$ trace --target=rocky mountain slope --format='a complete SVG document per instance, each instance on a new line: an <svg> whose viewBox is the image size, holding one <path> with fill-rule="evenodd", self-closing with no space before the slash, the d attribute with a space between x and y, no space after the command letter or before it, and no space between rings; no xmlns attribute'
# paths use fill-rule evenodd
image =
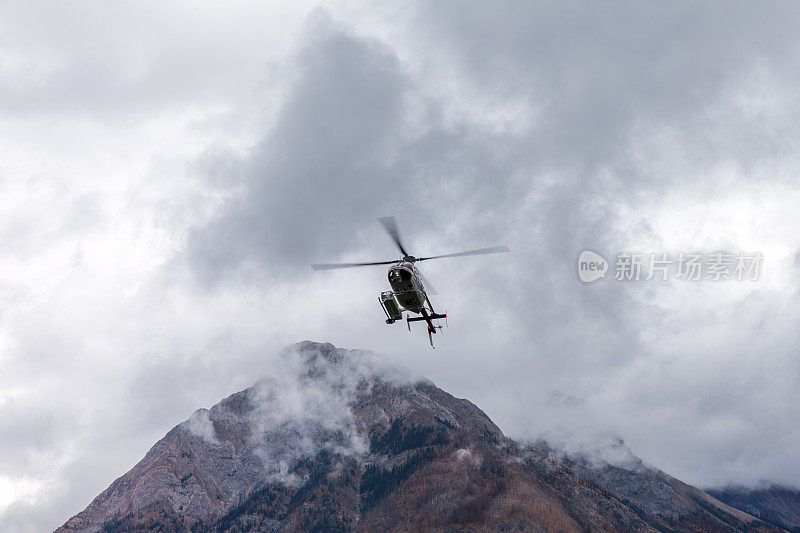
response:
<svg viewBox="0 0 800 533"><path fill-rule="evenodd" d="M730 487L722 489L715 489L707 491L719 500L744 511L765 521L794 532L800 533L800 491L778 486L770 486L765 488L751 489L740 487Z"/></svg>
<svg viewBox="0 0 800 533"><path fill-rule="evenodd" d="M509 439L475 404L455 398L427 381L410 381L378 367L372 354L307 341L286 349L287 369L221 401L209 410L201 409L166 434L136 466L96 497L86 509L65 523L58 531L414 531L775 531L780 529L646 465L634 457L627 464L615 465L589 457L564 457L543 443L524 445Z"/></svg>

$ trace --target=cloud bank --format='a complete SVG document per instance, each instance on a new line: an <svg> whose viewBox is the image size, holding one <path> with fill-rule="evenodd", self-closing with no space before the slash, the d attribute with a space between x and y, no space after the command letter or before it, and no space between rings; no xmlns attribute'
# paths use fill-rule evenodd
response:
<svg viewBox="0 0 800 533"><path fill-rule="evenodd" d="M175 422L278 369L277 349L304 338L385 353L386 359L477 403L512 437L562 436L596 443L595 435L620 434L637 456L695 485L796 483L799 465L797 295L798 106L794 92L800 78L795 5L608 3L457 3L275 7L235 1L223 11L208 3L85 5L9 2L0 14L0 186L0 528L39 530L57 526L128 468ZM448 310L450 326L432 353L423 334L384 325L376 299L386 277L382 268L314 274L310 262L393 259L396 253L374 218L394 214L413 255L427 255L508 243L513 254L427 262L421 266L441 294L433 303ZM760 280L746 283L615 282L609 279L585 287L575 276L576 258L587 247L602 252L761 251L766 259Z"/></svg>

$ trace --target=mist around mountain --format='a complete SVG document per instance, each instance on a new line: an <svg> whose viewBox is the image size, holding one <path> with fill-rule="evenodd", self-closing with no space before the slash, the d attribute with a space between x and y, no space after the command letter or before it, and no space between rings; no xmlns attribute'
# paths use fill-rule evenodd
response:
<svg viewBox="0 0 800 533"><path fill-rule="evenodd" d="M207 409L200 409L170 431L132 468L56 531L63 532L126 531L198 532L281 531L778 531L798 526L797 511L773 515L758 506L761 499L747 504L730 493L705 493L643 463L619 440L612 443L610 456L563 453L544 442L520 443L508 438L480 409L467 400L455 398L428 381L414 379L380 365L380 358L366 351L336 349L333 345L304 341L284 350L285 368Z"/></svg>

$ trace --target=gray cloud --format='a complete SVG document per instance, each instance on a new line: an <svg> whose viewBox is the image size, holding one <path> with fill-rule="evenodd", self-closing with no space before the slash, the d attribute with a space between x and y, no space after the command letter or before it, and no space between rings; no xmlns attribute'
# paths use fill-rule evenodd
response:
<svg viewBox="0 0 800 533"><path fill-rule="evenodd" d="M162 9L151 4L130 12L93 6L57 16L41 6L5 4L17 48L0 50L0 67L15 73L0 83L0 136L11 148L1 161L0 199L14 199L0 223L7 247L0 254L5 281L0 292L0 451L0 478L27 474L48 484L51 509L18 500L0 516L0 527L21 525L33 513L52 527L83 506L179 420L277 369L276 348L306 338L381 352L394 362L481 406L512 437L584 440L589 450L613 431L647 461L694 484L794 482L797 478L797 354L797 161L797 9L794 5L605 3L439 3L407 6L402 15L370 6L361 16L342 7L313 12L302 25L289 26L281 46L256 35L260 25L279 26L269 9L247 17L246 31L235 28L252 6L238 3L231 14L174 9L152 33L144 23ZM450 313L450 325L432 353L423 334L382 325L376 297L386 273L380 269L334 273L311 273L308 262L393 258L396 253L374 218L394 213L413 254L422 255L507 243L512 255L426 262L422 267L441 293L433 302ZM583 287L574 274L576 255L587 246L608 254L624 250L668 252L738 248L765 252L765 276L750 285L603 282ZM54 28L46 32L34 23L43 17Z"/></svg>
<svg viewBox="0 0 800 533"><path fill-rule="evenodd" d="M308 31L309 41L296 57L298 77L272 131L252 150L246 162L241 195L231 200L219 219L193 232L195 261L207 272L223 270L247 260L255 261L259 269L281 269L285 264L306 266L316 253L335 253L364 223L350 215L360 210L371 218L391 203L393 197L403 198L409 191L407 184L393 170L389 159L403 122L403 100L405 80L395 55L379 42L354 38L334 26L324 13L317 13ZM211 166L210 177L213 181L217 169Z"/></svg>
<svg viewBox="0 0 800 533"><path fill-rule="evenodd" d="M507 385L511 374L488 366L507 364L516 373L521 365L529 374L518 385L522 398L544 404L553 396L575 393L586 400L586 410L571 406L534 419L522 414L509 416L510 428L524 434L544 430L579 411L612 410L615 401L645 405L630 369L659 357L653 342L674 343L674 334L646 335L653 325L674 323L675 308L658 301L664 292L653 286L602 285L587 289L576 282L573 271L576 254L586 246L621 252L636 242L662 240L647 209L677 191L707 199L720 198L749 181L748 174L758 165L786 165L785 136L797 139L797 130L787 127L780 112L753 112L744 102L758 94L775 92L799 66L792 48L795 11L781 7L760 18L742 3L721 14L686 4L655 9L626 3L610 7L585 5L510 3L488 9L478 3L420 7L407 28L406 43L425 50L404 62L388 46L336 29L336 42L350 41L348 56L366 70L373 64L351 49L379 48L395 76L383 77L384 69L359 79L328 50L341 50L323 37L297 57L306 76L298 80L279 120L267 135L271 142L255 148L246 159L259 169L245 186L247 202L223 211L222 219L201 230L216 236L210 247L234 265L251 261L274 268L284 262L300 268L321 256L333 259L337 249L360 250L354 236L387 206L401 213L409 235L444 248L460 242L510 241L515 254L501 264L485 262L427 266L450 291L465 291L461 308L481 309L480 318L465 317L471 328L512 354L486 362L478 334L456 340L452 352L468 374L475 365L495 375L486 391ZM275 147L303 145L311 153L320 141L317 117L335 117L349 163L368 157L377 162L368 176L341 163L340 152L326 152L314 168L330 165L340 177L334 184L315 180L316 198L307 187L307 162L292 149L278 149L292 157L274 162ZM385 80L384 97L397 96L391 122L364 125L356 118L371 108L342 105L340 93L360 94L375 87L375 80ZM655 410L681 389L682 374L645 382ZM310 57L325 57L326 67L342 71L324 93L318 87L320 63ZM696 314L681 333L716 330L710 315ZM198 251L193 259L204 268L220 269L216 256ZM743 357L743 346L720 349L721 337L705 349L726 351L733 361ZM716 394L731 401L723 383L745 377L725 372ZM722 404L716 409L689 412L707 421L721 414ZM498 401L498 415L519 409L487 395L487 402ZM379 257L372 241L360 248L364 258ZM259 202L270 185L280 191L271 202ZM664 420L665 429L686 422L677 414ZM521 391L535 383L549 386L543 394ZM719 167L732 168L736 177L718 178ZM458 369L443 366L440 371L469 380ZM374 147L379 140L393 143L391 153ZM294 177L290 191L280 190L285 175ZM613 428L638 433L649 446L654 441L637 430ZM505 322L501 329L490 325L496 315ZM281 236L260 234L267 224ZM768 86L753 88L753 79L761 78ZM734 303L741 308L753 304L750 298ZM345 208L332 215L334 201ZM677 461L655 453L661 462ZM457 88L450 94L437 86ZM707 483L717 479L707 470Z"/></svg>

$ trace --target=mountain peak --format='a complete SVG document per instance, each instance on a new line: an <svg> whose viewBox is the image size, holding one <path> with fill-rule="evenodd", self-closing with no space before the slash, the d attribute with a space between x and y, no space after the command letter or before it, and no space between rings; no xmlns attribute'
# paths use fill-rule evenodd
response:
<svg viewBox="0 0 800 533"><path fill-rule="evenodd" d="M211 408L197 410L152 447L145 457L63 526L60 531L126 531L158 528L170 531L335 531L479 529L511 531L551 529L649 530L666 527L701 529L711 523L723 528L767 528L753 516L730 509L713 498L656 470L593 469L541 447L521 445L511 440L474 404L446 393L430 382L409 380L386 368L372 352L339 349L331 344L302 341L283 350L285 364L249 388L229 396ZM647 507L636 496L640 493L661 497L659 505Z"/></svg>
<svg viewBox="0 0 800 533"><path fill-rule="evenodd" d="M305 364L312 364L316 361L321 358L331 363L342 363L344 350L337 349L332 343L322 343L308 340L304 340L291 345L284 349L282 353L286 356L300 356Z"/></svg>

